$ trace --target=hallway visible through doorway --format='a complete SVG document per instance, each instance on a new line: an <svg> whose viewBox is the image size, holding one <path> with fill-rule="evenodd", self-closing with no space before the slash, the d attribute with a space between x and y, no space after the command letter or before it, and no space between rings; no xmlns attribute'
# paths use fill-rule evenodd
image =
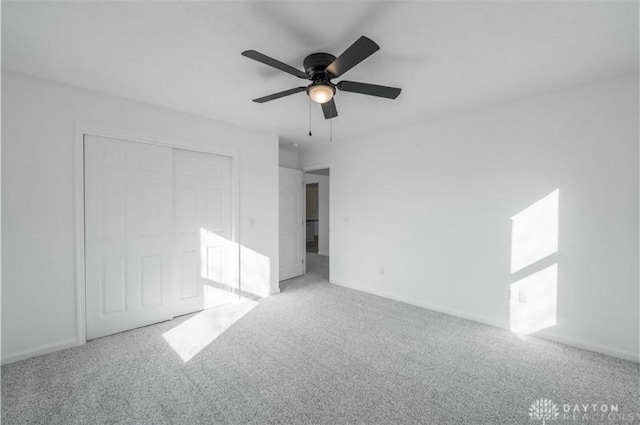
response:
<svg viewBox="0 0 640 425"><path fill-rule="evenodd" d="M311 253L318 253L319 231L319 183L306 183L306 233L305 237L306 243L306 252Z"/></svg>
<svg viewBox="0 0 640 425"><path fill-rule="evenodd" d="M329 224L330 172L329 168L317 169L319 170L306 171L304 175L305 191L305 215L306 225L305 229L306 267L306 274L314 273L314 265L323 264L326 274L327 281L329 277L329 243L330 233Z"/></svg>
<svg viewBox="0 0 640 425"><path fill-rule="evenodd" d="M328 168L318 170L306 171L304 177L306 202L305 200L305 218L306 222L305 233L305 247L307 252L316 253L323 256L329 256L329 202L330 180L330 173Z"/></svg>

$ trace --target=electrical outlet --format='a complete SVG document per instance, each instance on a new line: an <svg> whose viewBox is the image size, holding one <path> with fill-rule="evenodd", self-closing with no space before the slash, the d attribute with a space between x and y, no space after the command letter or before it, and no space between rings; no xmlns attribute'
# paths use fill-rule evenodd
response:
<svg viewBox="0 0 640 425"><path fill-rule="evenodd" d="M518 302L519 300L519 290L511 287L510 289L509 287L509 300L514 302Z"/></svg>
<svg viewBox="0 0 640 425"><path fill-rule="evenodd" d="M522 303L527 303L527 292L522 290L520 290L519 293L519 302Z"/></svg>

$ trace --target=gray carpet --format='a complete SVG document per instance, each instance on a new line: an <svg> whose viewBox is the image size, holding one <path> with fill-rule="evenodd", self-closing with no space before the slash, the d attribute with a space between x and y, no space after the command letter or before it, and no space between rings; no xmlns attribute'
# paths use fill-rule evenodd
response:
<svg viewBox="0 0 640 425"><path fill-rule="evenodd" d="M549 398L558 403L617 403L620 413L640 412L640 365L534 338L524 341L507 331L327 284L327 258L309 254L307 276L282 282L282 294L265 299L185 363L161 335L189 320L190 316L89 342L87 345L2 367L2 424L271 424L393 424L541 424L528 418L528 408L535 399ZM629 422L559 420L554 423L608 424Z"/></svg>

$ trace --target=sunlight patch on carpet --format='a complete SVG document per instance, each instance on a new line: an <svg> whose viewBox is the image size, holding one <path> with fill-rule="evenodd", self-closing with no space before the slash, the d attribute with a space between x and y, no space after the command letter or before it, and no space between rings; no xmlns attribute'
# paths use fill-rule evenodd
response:
<svg viewBox="0 0 640 425"><path fill-rule="evenodd" d="M164 339L168 344L185 363L190 360L204 349L236 322L254 308L259 302L251 300L247 300L237 303L229 304L205 310L195 315L174 328L166 332L162 335Z"/></svg>

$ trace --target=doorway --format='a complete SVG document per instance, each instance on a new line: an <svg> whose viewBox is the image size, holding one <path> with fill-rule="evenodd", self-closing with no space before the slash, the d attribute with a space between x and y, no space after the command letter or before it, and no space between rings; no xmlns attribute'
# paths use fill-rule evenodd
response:
<svg viewBox="0 0 640 425"><path fill-rule="evenodd" d="M305 204L306 208L305 215L306 226L305 230L306 252L306 274L317 274L329 281L330 230L330 171L328 167L318 169L306 171L304 177L306 199Z"/></svg>
<svg viewBox="0 0 640 425"><path fill-rule="evenodd" d="M318 254L319 230L319 183L306 183L306 234L306 252Z"/></svg>

